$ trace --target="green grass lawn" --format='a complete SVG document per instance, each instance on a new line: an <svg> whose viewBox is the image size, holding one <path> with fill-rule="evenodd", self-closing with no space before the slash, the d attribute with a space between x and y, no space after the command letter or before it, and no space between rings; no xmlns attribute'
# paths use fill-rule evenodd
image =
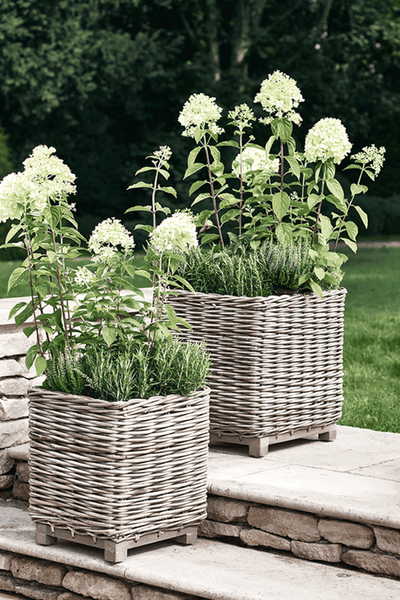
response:
<svg viewBox="0 0 400 600"><path fill-rule="evenodd" d="M382 431L390 431L400 433L400 248L359 248L357 254L351 256L345 267L346 272L342 285L348 290L345 313L344 371L344 399L343 415L340 424Z"/></svg>
<svg viewBox="0 0 400 600"><path fill-rule="evenodd" d="M355 256L349 251L349 260L346 264L343 285L348 291L346 299L344 355L344 400L343 415L340 424L383 431L400 432L400 248L360 248ZM7 282L9 275L18 263L0 262L0 297L6 297ZM10 296L28 295L29 291L27 287L20 286L11 292ZM142 286L148 285L148 281L144 280Z"/></svg>

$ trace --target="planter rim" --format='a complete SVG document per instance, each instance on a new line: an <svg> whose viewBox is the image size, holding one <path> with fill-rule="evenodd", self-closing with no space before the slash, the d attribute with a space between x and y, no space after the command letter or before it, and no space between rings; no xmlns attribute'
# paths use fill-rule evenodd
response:
<svg viewBox="0 0 400 600"><path fill-rule="evenodd" d="M188 290L175 290L177 295L171 293L172 298L176 297L177 298L181 295L213 298L218 299L226 299L230 301L245 301L243 300L258 302L271 302L269 303L277 302L282 298L286 300L292 298L297 300L303 298L307 301L310 300L321 300L333 296L340 295L347 292L346 288L342 287L323 291L322 299L313 292L287 294L272 294L268 296L235 296L224 294L197 292L199 291L192 292Z"/></svg>

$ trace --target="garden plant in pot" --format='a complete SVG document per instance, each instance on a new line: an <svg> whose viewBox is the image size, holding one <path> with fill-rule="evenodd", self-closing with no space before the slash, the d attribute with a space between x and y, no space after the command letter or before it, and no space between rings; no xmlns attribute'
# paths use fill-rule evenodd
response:
<svg viewBox="0 0 400 600"><path fill-rule="evenodd" d="M183 290L170 301L177 313L188 321L192 328L181 334L188 339L205 341L212 357L210 416L211 439L248 445L250 454L261 457L271 443L318 434L322 440L334 440L342 405L342 360L344 303L346 290L340 287L346 255L340 251L339 242L356 252L358 227L350 218L353 211L367 227L367 215L355 202L356 195L369 190L361 181L363 174L374 180L383 165L385 148L367 147L353 156L346 168L356 170L357 178L346 193L336 176L336 168L350 152L352 147L343 124L336 118L323 118L306 134L304 152L297 151L292 128L302 122L296 110L304 99L295 81L277 70L264 81L255 99L268 114L259 121L271 127L271 134L264 147L256 144L251 133L256 116L251 108L244 103L228 113L228 127L232 127L233 139L224 139L220 121L222 110L210 96L193 94L183 107L179 120L185 129L183 135L193 139L197 145L190 151L185 178L195 179L188 192L195 197L193 204L209 203L197 216L202 247L188 249L179 271L196 292ZM234 153L233 160L221 157L224 152Z"/></svg>
<svg viewBox="0 0 400 600"><path fill-rule="evenodd" d="M61 538L104 549L106 561L122 561L130 548L169 538L188 543L196 540L197 526L206 516L206 479L209 432L209 390L205 385L211 360L203 344L179 340L175 334L185 323L166 301L166 293L185 282L176 272L184 250L192 243L197 243L195 226L188 217L185 230L175 237L173 246L163 243L161 228L155 236L156 244L149 243L145 267L134 266L134 239L119 220L110 218L96 226L86 250L67 197L75 191L74 175L54 153L54 149L39 145L24 163L25 171L7 176L0 185L1 220L14 220L5 244L23 246L26 251L26 260L10 277L9 288L26 278L31 287L31 299L16 304L11 312L17 325L32 322L24 331L35 338L25 361L44 377L44 384L30 391L30 514L36 526L38 544L49 544ZM155 225L162 207L154 201L159 173L168 174L170 150L164 146L152 156L155 177L151 208ZM152 296L147 300L135 282L138 275L152 280ZM90 264L76 268L76 259L89 252Z"/></svg>

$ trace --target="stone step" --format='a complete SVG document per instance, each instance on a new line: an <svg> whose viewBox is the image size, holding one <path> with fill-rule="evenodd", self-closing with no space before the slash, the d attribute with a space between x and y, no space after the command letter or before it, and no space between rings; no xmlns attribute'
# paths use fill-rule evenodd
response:
<svg viewBox="0 0 400 600"><path fill-rule="evenodd" d="M86 585L85 577L90 579L91 590L90 597L99 600L106 598L100 587L111 582L121 587L123 581L125 597L155 600L182 598L175 593L183 594L183 600L195 599L228 600L306 600L314 599L337 600L358 598L356 600L395 600L400 597L400 581L376 576L349 569L297 559L284 553L276 553L237 546L214 540L199 539L193 546L182 546L169 542L162 542L146 548L131 551L127 560L115 565L105 562L100 550L60 541L51 546L40 546L35 543L34 530L26 509L2 502L0 508L0 557L15 556L37 559L29 569L33 580L40 571L40 564L49 565L47 561L69 567L68 580L74 580L72 573L85 573L81 577L82 585ZM143 584L162 590L153 595L142 595ZM87 590L78 587L71 591L88 596ZM98 581L100 588L96 588L93 581ZM120 600L117 594L112 600Z"/></svg>

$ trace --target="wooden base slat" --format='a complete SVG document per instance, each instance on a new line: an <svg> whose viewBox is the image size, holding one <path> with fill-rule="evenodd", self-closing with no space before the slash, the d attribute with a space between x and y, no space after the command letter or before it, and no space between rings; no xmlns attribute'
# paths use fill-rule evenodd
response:
<svg viewBox="0 0 400 600"><path fill-rule="evenodd" d="M258 458L268 454L269 445L280 443L296 439L306 438L314 435L318 435L318 439L322 441L333 441L336 437L336 424L319 427L311 427L306 429L302 429L289 433L262 437L240 436L236 434L222 434L210 432L210 445L221 443L236 444L249 446L249 455Z"/></svg>
<svg viewBox="0 0 400 600"><path fill-rule="evenodd" d="M54 543L59 539L93 547L104 549L104 559L108 562L114 563L121 562L127 558L130 549L147 545L170 539L182 544L189 545L193 544L197 539L197 533L198 527L194 526L162 532L151 533L142 535L136 540L134 539L117 542L110 540L97 538L95 539L91 536L77 534L73 535L69 530L62 529L57 527L53 528L46 524L36 523L36 542L40 545L50 545Z"/></svg>

